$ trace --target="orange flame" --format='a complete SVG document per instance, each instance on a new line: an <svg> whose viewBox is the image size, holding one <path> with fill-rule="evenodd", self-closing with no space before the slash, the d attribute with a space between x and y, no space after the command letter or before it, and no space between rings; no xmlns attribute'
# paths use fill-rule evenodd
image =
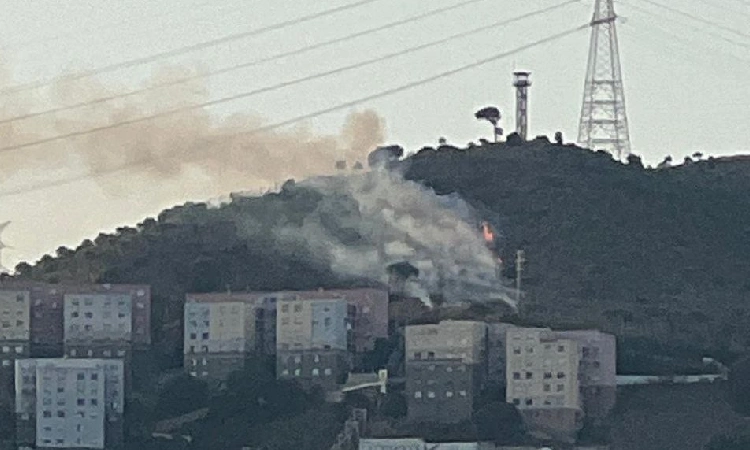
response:
<svg viewBox="0 0 750 450"><path fill-rule="evenodd" d="M488 243L494 243L495 238L494 234L489 225L487 222L483 222L482 225L482 232L484 240Z"/></svg>

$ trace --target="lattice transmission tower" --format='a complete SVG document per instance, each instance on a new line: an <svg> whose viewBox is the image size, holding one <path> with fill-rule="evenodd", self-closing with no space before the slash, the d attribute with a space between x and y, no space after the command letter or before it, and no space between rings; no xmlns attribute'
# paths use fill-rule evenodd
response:
<svg viewBox="0 0 750 450"><path fill-rule="evenodd" d="M579 124L578 145L595 150L606 150L618 159L626 158L630 152L630 143L628 123L626 113L619 49L615 22L617 18L614 8L614 0L596 0L594 13L591 23L591 36L581 115Z"/></svg>

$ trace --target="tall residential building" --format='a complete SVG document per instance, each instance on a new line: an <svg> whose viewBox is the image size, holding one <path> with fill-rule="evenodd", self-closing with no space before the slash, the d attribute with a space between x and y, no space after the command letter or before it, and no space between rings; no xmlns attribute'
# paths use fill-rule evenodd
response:
<svg viewBox="0 0 750 450"><path fill-rule="evenodd" d="M555 333L558 337L577 341L579 350L579 381L583 407L586 417L596 419L605 418L615 406L617 381L616 374L616 336L595 330L577 330L575 331L559 331Z"/></svg>
<svg viewBox="0 0 750 450"><path fill-rule="evenodd" d="M343 382L349 369L349 350L351 321L354 315L354 310L344 299L300 299L280 298L277 303L277 377L284 379L290 379L300 382L303 386L318 385L326 389L332 389Z"/></svg>
<svg viewBox="0 0 750 450"><path fill-rule="evenodd" d="M64 314L65 297L92 295L101 297L89 297L92 301L91 310L85 311L93 314L98 311L93 304L104 305L108 296L129 295L132 308L129 341L135 349L147 348L151 344L150 321L151 300L149 287L138 285L57 285L27 282L5 281L0 284L0 292L13 293L22 292L29 297L28 311L30 328L27 342L30 346L31 356L50 357L58 357L69 352L65 350L76 350L76 354L87 356L88 350L92 350L92 356L99 357L104 349L97 348L98 344L90 348L75 348L87 341L82 338L88 331L90 337L105 338L104 333L94 334L95 322L86 323L86 315L79 318L80 332L76 333L74 329L66 327L66 323L75 326L75 319ZM104 311L99 310L99 317L103 318ZM66 332L70 339L66 346ZM86 324L91 325L91 330L86 330ZM119 330L113 329L113 337ZM118 338L109 341L122 340Z"/></svg>
<svg viewBox="0 0 750 450"><path fill-rule="evenodd" d="M355 289L316 290L302 291L281 291L272 294L277 298L281 299L305 301L339 299L344 300L349 306L353 315L351 321L351 339L350 346L355 353L363 353L374 349L377 339L385 339L389 338L388 327L388 320L389 302L387 289L365 288Z"/></svg>
<svg viewBox="0 0 750 450"><path fill-rule="evenodd" d="M20 447L31 446L38 448L94 448L101 449L115 445L123 440L124 382L123 362L115 359L27 359L15 361L16 381L17 440Z"/></svg>
<svg viewBox="0 0 750 450"><path fill-rule="evenodd" d="M405 360L408 419L413 422L454 423L469 420L473 412L474 401L484 384L487 367L487 329L485 323L469 321L444 321L438 324L407 326L405 334Z"/></svg>
<svg viewBox="0 0 750 450"><path fill-rule="evenodd" d="M531 428L564 439L572 439L581 426L582 414L578 380L579 354L577 342L571 339L559 338L551 329L541 328L510 328L506 333L506 401L515 405L520 411Z"/></svg>
<svg viewBox="0 0 750 450"><path fill-rule="evenodd" d="M185 370L191 375L205 380L213 385L221 385L231 373L242 369L246 358L256 351L256 312L255 299L236 298L228 294L219 298L218 294L210 296L188 295L185 305L184 360Z"/></svg>
<svg viewBox="0 0 750 450"><path fill-rule="evenodd" d="M12 383L14 371L14 360L22 358L27 358L29 354L30 340L30 291L18 290L0 290L0 389L4 389Z"/></svg>

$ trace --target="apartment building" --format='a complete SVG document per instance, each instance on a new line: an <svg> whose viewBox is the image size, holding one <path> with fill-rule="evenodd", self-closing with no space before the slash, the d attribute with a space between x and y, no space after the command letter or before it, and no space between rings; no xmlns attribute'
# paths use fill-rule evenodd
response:
<svg viewBox="0 0 750 450"><path fill-rule="evenodd" d="M295 380L304 386L318 385L327 390L343 383L349 370L349 353L351 338L351 321L354 315L354 309L343 299L338 298L324 299L302 299L280 298L277 303L277 374L278 378Z"/></svg>
<svg viewBox="0 0 750 450"><path fill-rule="evenodd" d="M469 321L444 321L438 324L418 325L407 326L405 333L405 360L408 419L413 422L454 423L470 419L473 412L474 401L485 382L487 366L487 329L485 323Z"/></svg>
<svg viewBox="0 0 750 450"><path fill-rule="evenodd" d="M559 439L572 439L581 425L582 413L578 379L579 357L579 349L576 341L559 337L550 329L542 328L511 328L506 331L506 401L515 405L519 409L530 428L547 433Z"/></svg>
<svg viewBox="0 0 750 450"><path fill-rule="evenodd" d="M0 286L0 292L9 295L16 295L20 292L28 296L29 333L26 341L30 348L29 352L32 356L45 357L59 357L75 349L77 354L88 355L88 351L92 349L92 356L100 356L105 349L97 348L98 342L91 341L92 348L83 346L87 341L83 338L87 332L90 337L105 338L102 333L94 334L94 313L103 320L104 310L95 306L104 304L109 296L119 295L129 295L132 309L130 313L131 320L129 337L131 346L136 349L147 349L151 342L150 323L151 300L149 287L138 285L55 285L39 283L5 281ZM89 297L92 302L91 310L84 311L92 313L91 322L87 322L88 317L84 316L73 318L65 315L65 296L84 296L95 295L100 297ZM75 332L75 325L81 327L80 332ZM66 332L70 339L66 346ZM109 339L110 343L122 339ZM86 331L86 325L91 325L91 329ZM116 357L117 352L115 348L112 357ZM68 328L66 323L73 327Z"/></svg>
<svg viewBox="0 0 750 450"><path fill-rule="evenodd" d="M124 385L123 361L114 359L25 359L15 361L16 381L16 402L17 440L19 447L54 448L96 448L101 449L115 445L123 440Z"/></svg>
<svg viewBox="0 0 750 450"><path fill-rule="evenodd" d="M357 289L316 290L304 291L283 291L273 294L279 299L307 301L339 299L344 301L350 306L351 346L352 351L356 353L362 353L373 350L378 339L385 339L389 338L388 329L388 314L389 302L387 289L365 288Z"/></svg>
<svg viewBox="0 0 750 450"><path fill-rule="evenodd" d="M212 385L219 386L231 373L242 369L246 358L256 350L256 324L254 300L235 299L231 301L221 301L216 297L203 297L189 295L185 304L184 363L185 370L191 375L205 380ZM231 299L231 296L223 296L223 300Z"/></svg>
<svg viewBox="0 0 750 450"><path fill-rule="evenodd" d="M0 290L0 383L0 387L7 386L13 378L14 370L14 360L22 358L27 358L30 350L30 292L23 290Z"/></svg>
<svg viewBox="0 0 750 450"><path fill-rule="evenodd" d="M578 377L584 412L587 418L591 418L595 420L605 418L615 406L617 381L616 372L616 336L595 330L576 330L574 331L559 331L554 334L560 338L573 340L578 343L579 357L579 372Z"/></svg>

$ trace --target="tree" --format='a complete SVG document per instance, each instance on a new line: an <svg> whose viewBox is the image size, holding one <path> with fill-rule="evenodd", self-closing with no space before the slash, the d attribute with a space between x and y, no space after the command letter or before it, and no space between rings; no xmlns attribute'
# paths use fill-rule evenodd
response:
<svg viewBox="0 0 750 450"><path fill-rule="evenodd" d="M474 413L472 420L476 427L478 439L486 441L493 441L499 444L513 444L521 442L525 436L525 432L523 420L520 414L514 405L499 401L487 404Z"/></svg>
<svg viewBox="0 0 750 450"><path fill-rule="evenodd" d="M207 406L209 393L207 383L185 374L181 374L167 381L158 394L157 411L158 417L163 418L178 416L188 413Z"/></svg>
<svg viewBox="0 0 750 450"><path fill-rule="evenodd" d="M643 163L641 158L637 155L633 154L629 154L627 158L628 164L628 165L639 168L644 168Z"/></svg>

